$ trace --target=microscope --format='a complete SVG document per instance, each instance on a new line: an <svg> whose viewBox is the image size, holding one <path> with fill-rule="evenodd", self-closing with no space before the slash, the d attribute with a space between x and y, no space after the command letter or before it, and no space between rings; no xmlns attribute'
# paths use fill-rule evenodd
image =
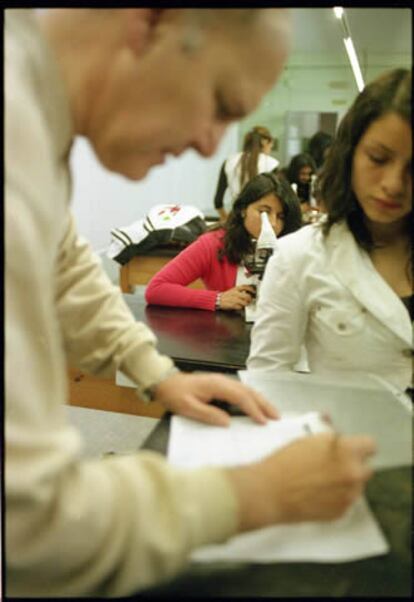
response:
<svg viewBox="0 0 414 602"><path fill-rule="evenodd" d="M261 228L259 236L256 242L255 251L253 255L245 261L245 268L247 272L244 280L238 278L237 284L248 284L254 286L256 290L256 296L249 305L245 307L245 322L255 322L256 306L260 285L265 269L267 263L270 257L273 253L277 245L277 237L270 223L267 212L261 212Z"/></svg>

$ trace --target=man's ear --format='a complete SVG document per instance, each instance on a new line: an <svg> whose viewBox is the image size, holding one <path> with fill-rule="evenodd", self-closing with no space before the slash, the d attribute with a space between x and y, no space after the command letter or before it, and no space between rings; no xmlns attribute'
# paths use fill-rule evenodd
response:
<svg viewBox="0 0 414 602"><path fill-rule="evenodd" d="M139 56L144 52L151 41L156 28L164 9L139 8L133 9L124 9L125 19L126 43L135 55Z"/></svg>

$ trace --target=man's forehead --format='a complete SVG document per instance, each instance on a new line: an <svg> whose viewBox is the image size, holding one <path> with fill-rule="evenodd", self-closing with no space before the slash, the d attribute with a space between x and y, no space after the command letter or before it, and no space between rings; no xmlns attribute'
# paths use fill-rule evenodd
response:
<svg viewBox="0 0 414 602"><path fill-rule="evenodd" d="M253 38L268 37L272 38L274 44L282 40L284 44L289 41L292 33L292 27L290 13L289 9L271 8L263 8L261 9L184 9L179 11L188 16L183 20L187 25L191 24L197 28L225 32L226 36L238 38L252 49L251 44Z"/></svg>

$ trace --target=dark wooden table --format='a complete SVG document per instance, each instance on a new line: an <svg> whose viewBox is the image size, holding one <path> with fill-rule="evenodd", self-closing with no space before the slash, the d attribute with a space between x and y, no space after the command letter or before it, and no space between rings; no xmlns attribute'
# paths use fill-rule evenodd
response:
<svg viewBox="0 0 414 602"><path fill-rule="evenodd" d="M158 341L157 347L161 353L169 355L182 370L193 371L197 370L208 371L216 371L232 373L245 369L250 343L250 336L251 324L246 323L243 316L237 312L211 311L160 306L146 306L143 294L143 289L139 289L134 295L123 295L126 302L137 320L146 323L157 337Z"/></svg>
<svg viewBox="0 0 414 602"><path fill-rule="evenodd" d="M236 312L213 312L200 310L172 308L156 306L146 306L144 298L144 286L139 286L133 295L123 294L124 298L137 320L146 323L153 331L158 339L157 347L162 353L172 357L178 367L185 371L217 371L235 375L238 370L244 369L249 349L251 324L246 324L242 315ZM86 374L76 369L69 369L69 403L76 406L127 413L157 418L164 414L164 407L157 401L149 405L138 399L134 389L128 386L120 386L111 378L105 379Z"/></svg>
<svg viewBox="0 0 414 602"><path fill-rule="evenodd" d="M133 294L137 287L147 284L156 273L184 248L175 246L170 248L159 248L148 251L142 255L137 255L133 257L125 264L120 266L119 279L119 283L122 293ZM205 288L201 280L197 280L195 283L191 284L191 288Z"/></svg>
<svg viewBox="0 0 414 602"><path fill-rule="evenodd" d="M185 572L165 585L142 592L147 596L165 596L180 599L186 597L262 597L376 597L412 597L412 468L404 467L378 471L368 483L366 497L390 545L390 551L387 555L344 563L277 563L273 564L237 563L191 563ZM166 454L171 415L165 415L144 443L143 447Z"/></svg>

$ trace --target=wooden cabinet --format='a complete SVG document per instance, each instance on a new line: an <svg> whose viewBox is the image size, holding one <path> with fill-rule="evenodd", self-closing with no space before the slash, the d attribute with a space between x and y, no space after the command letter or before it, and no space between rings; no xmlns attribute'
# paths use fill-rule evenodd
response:
<svg viewBox="0 0 414 602"><path fill-rule="evenodd" d="M123 293L133 293L135 285L146 285L149 281L166 263L172 259L172 256L142 255L133 257L127 264L120 267L120 287ZM191 288L205 288L201 280L198 280L188 286Z"/></svg>

